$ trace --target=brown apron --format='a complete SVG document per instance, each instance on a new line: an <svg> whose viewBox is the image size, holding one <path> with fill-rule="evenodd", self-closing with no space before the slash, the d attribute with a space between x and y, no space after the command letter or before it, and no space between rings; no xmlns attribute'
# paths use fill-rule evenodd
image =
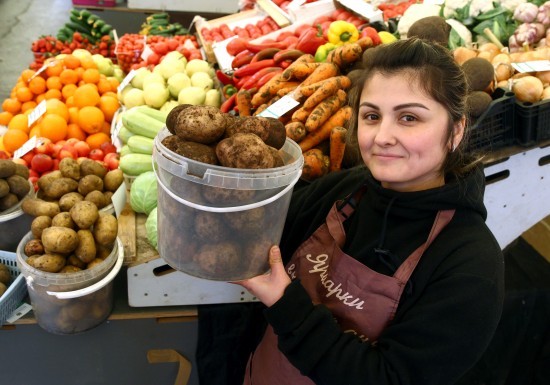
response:
<svg viewBox="0 0 550 385"><path fill-rule="evenodd" d="M363 341L376 341L382 331L394 316L404 288L423 253L439 233L450 221L454 214L454 210L439 211L426 242L417 249L402 263L393 276L383 275L369 268L341 251L346 238L343 222L354 210L351 204L347 204L338 211L338 202L333 205L324 223L296 251L286 267L291 279L299 278L314 304L324 304L331 312L344 332L356 334ZM277 336L269 324L262 340L248 362L244 381L244 385L312 385L313 381L299 372L278 349Z"/></svg>

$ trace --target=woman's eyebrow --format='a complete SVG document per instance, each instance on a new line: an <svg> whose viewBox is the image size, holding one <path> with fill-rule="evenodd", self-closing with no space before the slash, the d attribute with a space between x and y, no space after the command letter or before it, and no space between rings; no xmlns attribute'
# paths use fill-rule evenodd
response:
<svg viewBox="0 0 550 385"><path fill-rule="evenodd" d="M430 109L426 106L420 103L407 103L405 104L401 104L394 107L393 110L395 111L408 108L415 107L423 108L424 109L428 110ZM361 102L360 107L364 106L379 110L378 106L369 102Z"/></svg>

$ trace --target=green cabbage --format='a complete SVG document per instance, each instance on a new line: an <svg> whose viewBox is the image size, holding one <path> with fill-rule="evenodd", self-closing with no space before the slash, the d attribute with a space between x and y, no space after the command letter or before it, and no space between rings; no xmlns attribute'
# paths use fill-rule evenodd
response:
<svg viewBox="0 0 550 385"><path fill-rule="evenodd" d="M152 171L147 171L147 172L140 174L133 182L130 189L130 204L133 210L137 213L144 213L148 215L157 205L157 181L155 173Z"/></svg>
<svg viewBox="0 0 550 385"><path fill-rule="evenodd" d="M155 207L149 214L145 223L147 238L150 244L157 249L158 242L157 235L157 208Z"/></svg>

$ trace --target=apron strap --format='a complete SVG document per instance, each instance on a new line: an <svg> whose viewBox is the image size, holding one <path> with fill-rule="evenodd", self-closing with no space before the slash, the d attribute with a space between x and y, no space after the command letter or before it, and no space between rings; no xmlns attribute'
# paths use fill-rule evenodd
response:
<svg viewBox="0 0 550 385"><path fill-rule="evenodd" d="M355 193L348 195L345 199L337 201L332 207L326 219L326 224L329 232L339 247L341 248L345 245L346 237L345 230L342 223L354 212L365 191L365 185L362 185Z"/></svg>

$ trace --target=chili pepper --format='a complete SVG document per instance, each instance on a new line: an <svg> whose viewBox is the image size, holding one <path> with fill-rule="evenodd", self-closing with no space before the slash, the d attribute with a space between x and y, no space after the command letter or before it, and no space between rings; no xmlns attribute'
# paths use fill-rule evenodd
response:
<svg viewBox="0 0 550 385"><path fill-rule="evenodd" d="M368 26L364 27L361 31L360 37L370 37L373 42L374 46L378 45L382 43L381 39L377 32L375 28Z"/></svg>
<svg viewBox="0 0 550 385"><path fill-rule="evenodd" d="M246 41L246 49L252 52L257 53L266 48L273 48L286 49L287 47L283 42L269 41L265 41L261 43L257 44L256 44Z"/></svg>
<svg viewBox="0 0 550 385"><path fill-rule="evenodd" d="M252 75L248 75L241 78L237 78L236 80L236 84L235 85L237 89L241 89L244 83L246 83L251 76Z"/></svg>
<svg viewBox="0 0 550 385"><path fill-rule="evenodd" d="M250 77L247 81L243 83L241 89L250 89L257 85L258 80L266 74L268 73L275 72L282 72L282 68L280 67L267 67L258 71Z"/></svg>
<svg viewBox="0 0 550 385"><path fill-rule="evenodd" d="M315 54L315 61L318 62L325 62L328 55L330 51L334 50L334 49L338 46L330 42L323 45L319 46Z"/></svg>
<svg viewBox="0 0 550 385"><path fill-rule="evenodd" d="M234 85L234 81L232 77L228 75L224 72L223 71L218 69L217 71L216 69L216 76L219 81L224 85L228 85L229 84Z"/></svg>
<svg viewBox="0 0 550 385"><path fill-rule="evenodd" d="M220 107L220 111L223 113L229 113L233 108L235 106L237 93L233 93L229 98L224 101Z"/></svg>
<svg viewBox="0 0 550 385"><path fill-rule="evenodd" d="M276 65L277 64L285 60L291 60L293 61L297 59L305 53L297 49L287 49L285 50L281 50L274 55L273 59Z"/></svg>
<svg viewBox="0 0 550 385"><path fill-rule="evenodd" d="M255 54L256 55L252 58L251 63L267 59L269 59L273 58L275 54L282 50L278 49L280 48L266 48Z"/></svg>
<svg viewBox="0 0 550 385"><path fill-rule="evenodd" d="M245 76L252 75L258 71L263 68L276 66L273 59L265 59L267 60L258 61L254 63L250 63L244 66L239 68L234 72L234 76L241 78Z"/></svg>
<svg viewBox="0 0 550 385"><path fill-rule="evenodd" d="M248 50L244 50L238 54L234 57L231 64L232 68L239 68L246 64L250 63L255 54L255 53L252 52Z"/></svg>
<svg viewBox="0 0 550 385"><path fill-rule="evenodd" d="M264 74L261 78L259 78L256 84L257 87L259 88L269 81L272 78L279 73L278 71L275 71Z"/></svg>
<svg viewBox="0 0 550 385"><path fill-rule="evenodd" d="M297 43L296 48L301 51L308 54L315 54L317 48L327 42L323 36L323 32L320 25L317 26L305 31L300 37Z"/></svg>
<svg viewBox="0 0 550 385"><path fill-rule="evenodd" d="M292 37L296 37L294 33L289 31L283 31L285 32L281 32L276 38L276 41L281 42L286 38L290 36Z"/></svg>
<svg viewBox="0 0 550 385"><path fill-rule="evenodd" d="M232 84L227 84L222 88L222 92L224 96L224 97L228 98L232 95L238 91L236 87Z"/></svg>
<svg viewBox="0 0 550 385"><path fill-rule="evenodd" d="M346 43L352 43L358 40L359 36L359 33L356 26L350 23L343 20L337 20L331 23L327 33L328 41L333 44L340 45Z"/></svg>

